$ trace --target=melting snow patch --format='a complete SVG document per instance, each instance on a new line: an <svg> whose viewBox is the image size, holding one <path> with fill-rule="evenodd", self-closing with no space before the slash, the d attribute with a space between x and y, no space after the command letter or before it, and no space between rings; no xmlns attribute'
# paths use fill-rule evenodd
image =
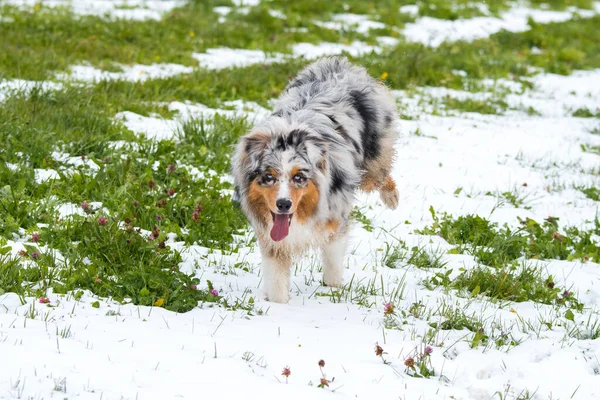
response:
<svg viewBox="0 0 600 400"><path fill-rule="evenodd" d="M115 118L123 122L126 127L135 133L144 135L148 138L158 140L167 140L175 138L176 134L181 131L183 122L193 119L211 119L217 114L230 118L247 117L251 120L263 118L268 115L270 111L253 102L245 102L240 100L223 102L224 106L231 109L214 109L201 104L186 102L174 102L168 103L169 110L178 112L177 116L172 121L158 116L145 117L129 111L118 113ZM114 144L117 146L122 144Z"/></svg>
<svg viewBox="0 0 600 400"><path fill-rule="evenodd" d="M570 9L570 11L556 11L533 9L517 7L501 14L499 18L491 17L476 17L468 19L459 19L454 21L425 17L419 18L416 22L406 24L402 32L409 41L420 42L434 47L438 46L445 41L470 40L486 37L501 30L517 32L529 30L528 20L529 16L539 23L561 22L571 19L575 10L583 17L592 17L596 12L589 10Z"/></svg>
<svg viewBox="0 0 600 400"><path fill-rule="evenodd" d="M33 90L48 91L62 89L63 85L59 83L44 81L32 81L17 79L12 80L6 80L0 81L0 103L11 95L17 93L23 93L27 95Z"/></svg>
<svg viewBox="0 0 600 400"><path fill-rule="evenodd" d="M5 0L3 4L31 7L38 3L42 3L46 7L69 7L73 13L80 15L93 15L112 18L135 20L147 20L149 19L160 20L164 14L177 7L184 6L187 2L183 0L89 0L85 1L77 0L48 0L40 2L39 0Z"/></svg>
<svg viewBox="0 0 600 400"><path fill-rule="evenodd" d="M232 0L233 4L239 7L242 6L257 6L260 2L260 0Z"/></svg>
<svg viewBox="0 0 600 400"><path fill-rule="evenodd" d="M165 140L173 139L174 137L180 129L180 125L178 122L158 117L147 117L128 111L117 113L115 118L122 121L125 126L136 134L144 134L148 139Z"/></svg>
<svg viewBox="0 0 600 400"><path fill-rule="evenodd" d="M324 22L320 21L313 21L314 24L333 30L350 29L362 34L367 34L372 29L381 29L386 28L385 24L380 22L369 20L369 16L346 13L344 14L336 14L332 16L332 21L328 21Z"/></svg>
<svg viewBox="0 0 600 400"><path fill-rule="evenodd" d="M35 180L37 184L42 183L51 180L56 179L60 179L60 176L56 170L52 169L35 169L34 174Z"/></svg>
<svg viewBox="0 0 600 400"><path fill-rule="evenodd" d="M223 6L217 6L219 7L214 7L213 10L216 13L222 16L227 16L232 10L232 8L231 7Z"/></svg>
<svg viewBox="0 0 600 400"><path fill-rule="evenodd" d="M85 167L89 168L94 171L101 169L95 162L90 159L86 157L72 157L68 154L57 152L53 152L52 156L55 160L74 167Z"/></svg>
<svg viewBox="0 0 600 400"><path fill-rule="evenodd" d="M80 205L72 203L64 203L56 207L56 211L60 219L68 218L74 215L81 216L86 216L86 213ZM109 213L107 209L102 207L102 202L90 202L89 205L91 210L97 211L98 210L105 214Z"/></svg>
<svg viewBox="0 0 600 400"><path fill-rule="evenodd" d="M300 43L293 45L293 53L294 57L303 57L307 59L313 59L330 55L338 55L345 52L353 56L357 56L374 52L378 53L381 52L381 47L371 46L359 41L355 41L349 45L337 43L330 43L326 42L317 44L317 45L310 43Z"/></svg>
<svg viewBox="0 0 600 400"><path fill-rule="evenodd" d="M419 13L419 6L415 4L410 4L412 5L405 5L400 7L399 11L402 13L408 14L412 16L417 16Z"/></svg>
<svg viewBox="0 0 600 400"><path fill-rule="evenodd" d="M237 100L233 101L224 102L224 106L232 108L230 109L213 109L201 104L186 102L173 102L169 104L169 110L179 111L178 118L183 120L196 119L204 119L214 117L217 113L223 116L230 117L248 116L251 119L260 119L266 117L270 112L270 111L253 102L245 102L241 100Z"/></svg>
<svg viewBox="0 0 600 400"><path fill-rule="evenodd" d="M208 69L221 69L233 67L243 67L258 63L270 63L284 60L284 56L279 53L268 54L261 50L236 49L226 48L217 48L213 49L207 49L206 53L193 53L192 56L198 60L201 67Z"/></svg>
<svg viewBox="0 0 600 400"><path fill-rule="evenodd" d="M70 67L70 73L61 73L57 74L57 78L66 80L71 79L77 81L93 82L105 80L143 81L150 79L165 78L180 74L192 72L194 68L177 64L155 64L149 65L135 64L130 66L124 65L119 66L124 70L121 72L113 72L103 71L94 67L86 65L75 65Z"/></svg>

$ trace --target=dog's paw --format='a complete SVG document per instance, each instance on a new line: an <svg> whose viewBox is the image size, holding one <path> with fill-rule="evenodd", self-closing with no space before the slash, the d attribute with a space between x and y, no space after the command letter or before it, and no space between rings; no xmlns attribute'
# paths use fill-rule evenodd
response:
<svg viewBox="0 0 600 400"><path fill-rule="evenodd" d="M380 197L382 201L388 208L392 209L396 209L398 205L399 201L399 194L398 192L395 188L391 190L383 190L383 188L380 192Z"/></svg>
<svg viewBox="0 0 600 400"><path fill-rule="evenodd" d="M335 270L333 271L329 270L325 270L323 276L323 283L328 287L332 287L339 288L343 286L343 279L341 274L341 270L339 271Z"/></svg>
<svg viewBox="0 0 600 400"><path fill-rule="evenodd" d="M330 287L337 288L341 288L343 285L343 283L341 279L325 279L325 277L323 282L325 286Z"/></svg>
<svg viewBox="0 0 600 400"><path fill-rule="evenodd" d="M266 297L268 301L276 303L284 304L288 303L290 299L289 292L286 290L273 290L266 293Z"/></svg>

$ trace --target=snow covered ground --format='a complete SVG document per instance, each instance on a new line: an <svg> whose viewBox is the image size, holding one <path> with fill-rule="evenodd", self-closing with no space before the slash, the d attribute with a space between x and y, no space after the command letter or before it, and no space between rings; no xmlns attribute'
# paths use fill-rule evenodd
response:
<svg viewBox="0 0 600 400"><path fill-rule="evenodd" d="M205 305L181 315L156 307L124 305L86 293L80 298L49 293L47 305L29 297L23 305L15 293L0 294L0 399L167 399L182 398L341 399L600 399L600 341L573 336L575 330L587 331L600 320L600 265L595 262L565 261L535 261L546 276L552 274L557 285L573 291L586 308L571 321L564 319L565 310L532 302L517 303L492 301L481 295L471 299L450 291L424 289L422 281L436 273L407 265L392 269L382 266L383 248L400 238L410 246L420 246L441 254L452 277L477 266L473 256L445 253L453 247L442 238L418 235L414 231L432 223L429 207L455 215L476 214L498 223L518 226L518 217L542 220L549 216L558 217L564 226L589 227L598 213L598 203L574 189L574 185L600 186L600 156L585 151L582 146L600 146L600 136L589 134L599 120L572 117L572 111L580 107L600 109L600 69L563 76L542 73L533 79L534 89L506 97L510 105L536 108L540 116L512 110L505 115L458 114L454 116L427 115L419 104L421 98L488 96L437 88L421 88L415 96L397 90L398 102L414 120L402 120L396 147L398 155L393 174L400 192L400 207L393 211L385 209L376 195L358 195L357 204L374 227L371 233L358 223L353 227L345 271L346 286L339 299L322 285L318 255L310 254L293 269L291 302L285 305L266 302L260 293L260 256L257 247L242 247L237 254L227 254L173 240L167 244L183 253L181 268L211 281L222 297L251 306L253 314ZM173 120L124 112L117 115L133 132L158 140L171 139L186 119L218 113L262 118L268 111L256 104L238 101L227 104L228 110L215 110L199 104L171 102L168 110L179 112ZM457 308L484 321L487 329L496 329L519 343L515 346L470 346L472 332L465 330L434 330L431 326L443 307ZM183 73L187 70L132 66L119 73L108 73L78 65L71 72L74 80L139 79ZM431 345L431 365L437 374L429 379L414 379L405 373L405 359L424 352ZM421 302L425 311L419 316L406 316L396 328L387 327L384 306L390 301L398 312ZM419 21L404 32L416 40L430 40L431 24ZM224 68L226 59L242 59L215 51L197 59L215 68ZM525 209L499 203L498 193L515 191L524 198ZM177 6L177 1L136 1L153 13ZM30 83L0 83L0 102L3 88L29 90ZM35 180L56 179L59 174L53 170L38 170ZM90 9L118 11L106 1L91 1ZM269 62L261 52L248 54L247 62ZM503 17L501 21L519 21L525 14L518 10ZM385 350L385 362L375 354L376 342ZM16 254L24 242L10 242ZM329 387L318 388L322 377L329 381ZM306 52L318 52L307 46L294 55ZM240 0L238 5L251 6L253 2ZM485 22L485 33L496 28ZM282 376L284 367L291 369L288 377ZM152 18L148 16L132 14L131 18ZM48 90L61 88L49 83Z"/></svg>
<svg viewBox="0 0 600 400"><path fill-rule="evenodd" d="M259 254L256 248L248 248L235 255L209 254L207 249L170 244L184 252L184 267L194 271L198 262L204 279L210 279L222 295L232 299L253 297L255 308L265 314L249 317L242 311L226 311L219 307L198 309L179 315L157 308L126 306L102 300L98 309L91 305L96 298L87 294L80 299L50 295L48 306L30 298L22 306L14 293L0 296L0 348L5 362L0 363L0 392L3 398L163 398L217 396L224 398L253 397L255 392L262 398L314 398L489 399L504 391L514 398L525 389L539 398L570 398L591 399L597 397L600 341L570 339L565 328L544 329L539 319L556 317L554 308L533 303L493 303L483 298L470 300L423 288L419 281L430 273L412 268L387 269L381 265L381 250L393 235L414 244L423 244L442 250L450 247L443 241L413 234L414 229L431 222L429 206L458 215L474 213L514 225L518 216L540 219L551 215L570 225L584 225L597 214L597 204L573 189L547 193L547 188L561 181L599 183L597 178L581 172L598 166L597 156L581 151L581 142L600 146L600 137L588 134L588 121L565 115L572 101L600 107L600 70L563 77L544 75L536 79L539 89L521 96L520 100L552 105L553 114L533 117L525 115L497 116L463 115L459 117L422 116L419 120L402 122L402 136L397 145L398 159L393 173L401 192L400 208L394 212L384 209L375 196L359 196L359 203L376 228L371 233L358 226L354 227L345 276L357 286L383 285L384 296L368 296L371 307L348 302L333 304L330 298L317 295L329 291L319 286L318 258L310 256L301 263L293 275L292 298L288 305L270 304L259 295ZM407 309L418 300L432 310L443 304L460 307L467 313L482 313L523 342L508 352L495 349L472 349L462 339L469 331L443 331L434 340L432 364L443 378L417 379L404 375L404 359L421 346L429 327L428 322L411 316L400 330L384 328L383 305L392 299L397 309ZM575 318L575 324L585 324L588 318L595 319L600 298L600 266L594 263L557 261L538 263L560 286L571 287L586 304L586 311ZM506 206L495 209L497 199L483 193L508 191L517 187L531 199L529 211ZM476 264L470 256L445 255L450 269L469 268ZM321 375L317 361L323 358L330 390L317 389ZM373 353L376 341L387 351L387 366ZM249 273L232 266L242 259L249 267ZM287 366L292 370L287 380L280 373ZM464 188L463 194L453 195L458 187ZM418 128L423 136L409 134ZM403 295L390 298L396 290ZM530 324L541 330L526 328Z"/></svg>

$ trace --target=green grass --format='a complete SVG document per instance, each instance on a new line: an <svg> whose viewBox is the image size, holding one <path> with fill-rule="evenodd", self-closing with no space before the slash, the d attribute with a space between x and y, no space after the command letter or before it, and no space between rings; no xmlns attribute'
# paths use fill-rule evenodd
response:
<svg viewBox="0 0 600 400"><path fill-rule="evenodd" d="M50 78L55 71L65 71L71 65L84 62L106 69L115 69L115 63L175 63L194 66L198 63L192 56L192 52L203 52L209 48L222 47L259 49L269 52L288 52L290 43L350 40L366 37L348 32L341 37L337 32L308 23L311 28L309 33L294 32L289 30L288 22L271 16L265 7L253 7L247 15L234 10L227 17L227 23L218 23L218 15L212 9L219 5L231 5L228 1L211 0L207 1L196 1L170 12L159 23L153 20L135 21L116 19L109 20L94 16L75 16L66 9L32 8L26 13L9 6L0 7L3 17L12 19L10 23L0 23L0 46L4 49L0 56L0 70L6 78L24 78L38 80Z"/></svg>
<svg viewBox="0 0 600 400"><path fill-rule="evenodd" d="M596 261L600 259L600 248L595 244L593 237L600 229L600 222L596 220L594 229L584 230L574 227L559 228L558 219L551 217L544 220L541 224L531 219L520 220L520 228L511 230L508 226L500 227L479 216L473 215L462 216L455 218L445 213L440 217L430 208L434 221L432 225L421 230L417 233L442 236L448 243L458 245L454 252L472 254L483 264L497 268L503 268L513 264L521 257L528 259L568 260L579 259Z"/></svg>
<svg viewBox="0 0 600 400"><path fill-rule="evenodd" d="M48 91L36 86L29 94L11 93L0 106L0 292L15 292L22 296L43 296L50 287L57 294L90 289L95 295L143 305L159 304L172 311L187 311L202 301L251 310L253 298L227 302L208 293L211 285L177 269L182 256L165 245L167 234L177 235L177 241L236 252L236 235L248 228L244 216L230 199L231 185L219 178L227 174L232 146L249 128L250 121L220 117L188 121L172 140L153 141L136 135L113 117L121 111L172 118L174 114L165 104L172 101L189 101L222 108L224 101L244 99L268 107L269 100L279 95L289 80L309 61L287 59L280 63L212 71L196 68L192 73L141 82L109 81L86 85L65 84L63 89ZM379 35L399 37L399 46L380 55L371 54L352 58L395 89L409 89L419 86L441 86L472 91L484 90L480 78L511 78L529 87L530 65L551 72L567 74L575 69L600 68L600 17L544 25L531 23L531 31L520 33L502 32L474 42L443 43L438 49L403 41L397 29L415 18L399 11L405 0L316 2L266 1L244 13L234 10L220 24L214 6L233 6L228 0L194 1L169 13L160 21L130 21L75 15L66 9L53 9L38 5L21 10L10 6L0 6L0 79L46 80L82 62L109 71L121 71L121 64L177 63L196 67L192 53L222 46L288 53L294 43L322 41L344 43L361 40L373 45ZM521 258L598 259L600 253L591 240L592 232L569 228L559 231L556 219L541 224L527 220L515 231L474 216L459 217L443 216L423 232L442 235L461 252L471 253L482 263L503 271ZM423 269L443 269L442 255L399 244L386 250L383 264L394 269L402 262ZM467 0L418 2L419 15L450 19L482 15L481 9ZM312 22L330 21L335 13L361 13L388 26L361 35L352 28L331 31ZM442 99L446 110L500 115L508 109L502 92L487 100ZM469 290L468 282L478 282L481 292L499 298L517 298L522 295L491 284L484 275L465 275L460 290ZM85 215L60 219L56 208L65 203L82 204L100 202L108 211L85 208ZM32 239L34 232L40 238L19 258L8 257L5 238ZM98 171L73 166L52 155L56 152L93 161ZM61 179L37 183L34 169L55 169ZM374 281L348 296L363 299L376 293ZM351 216L368 231L374 230L371 221L357 208ZM497 14L508 7L506 0L487 2L490 13ZM285 20L269 15L269 7L283 11ZM576 116L595 117L594 110L579 109ZM561 2L535 2L559 10ZM61 253L39 251L38 245L46 246ZM591 3L581 0L572 4L588 8ZM141 236L138 230L152 232L152 239ZM196 167L205 177L194 176L190 168ZM543 54L531 54L532 47L540 48ZM597 194L590 189L583 192L591 198ZM116 140L129 144L115 149ZM598 152L592 145L585 150Z"/></svg>
<svg viewBox="0 0 600 400"><path fill-rule="evenodd" d="M596 187L578 187L580 188L576 188L586 195L586 197L595 201L600 201L600 190Z"/></svg>
<svg viewBox="0 0 600 400"><path fill-rule="evenodd" d="M594 111L586 107L582 107L584 108L579 108L575 110L572 112L572 116L576 117L585 118L600 118L600 108L599 108Z"/></svg>
<svg viewBox="0 0 600 400"><path fill-rule="evenodd" d="M15 260L2 259L2 290L39 295L51 286L58 294L84 287L101 296L132 300L136 304L150 305L163 298L165 308L183 312L194 307L199 300L215 301L206 291L188 289L199 284L198 279L175 270L181 258L164 244L167 233L177 234L178 240L210 247L232 250L233 235L247 227L245 218L225 192L232 187L218 178L228 171L230 149L240 135L246 132L248 125L244 119L229 119L218 116L209 121L193 120L183 125L180 134L172 140L152 141L136 136L113 118L118 100L104 93L97 87L71 87L58 91L33 91L30 96L14 95L0 105L0 159L0 235L6 237L39 232L39 243L60 251L66 260L59 262L47 254L33 260L39 268L15 269ZM84 203L101 202L111 213L89 209L86 217L58 218L55 207L63 203ZM60 152L94 161L100 168L94 173L84 167L73 167L53 157L52 152ZM34 168L54 168L61 179L37 183L34 178ZM133 110L151 112L155 106L132 102L125 107ZM127 141L134 146L114 150L110 143L119 140ZM154 240L143 239L137 232L137 228L154 232ZM206 175L202 178L194 177L186 166L195 166ZM32 289L41 278L46 283L40 288ZM102 226L97 223L104 216L109 224ZM17 164L16 170L8 168L6 162ZM92 260L90 266L82 260ZM212 177L208 170L217 172ZM29 254L37 251L31 247Z"/></svg>
<svg viewBox="0 0 600 400"><path fill-rule="evenodd" d="M42 9L25 13L6 6L2 13L15 21L0 24L0 42L4 50L0 56L0 68L5 78L18 78L39 80L51 77L55 71L65 71L71 65L86 61L101 68L114 69L116 63L140 63L171 62L194 66L198 64L190 55L215 47L249 48L286 52L293 43L326 41L347 42L357 39L374 40L373 34L363 37L350 31L339 32L310 25L310 33L289 32L290 25L300 24L270 16L264 5L252 8L248 15L231 13L227 23L219 24L212 8L224 2L212 1L193 3L173 11L159 22L108 20L92 16L76 17L64 10ZM386 84L399 89L414 86L444 86L469 90L481 90L473 81L484 78L518 78L531 76L528 66L535 66L549 72L567 74L576 69L596 68L600 66L600 34L596 28L600 20L599 16L588 19L575 19L561 23L543 24L531 23L532 29L523 33L500 32L488 38L469 42L446 43L435 49L419 44L401 41L396 50L379 55L372 54L353 58L357 62L367 66L375 77L387 73ZM271 84L254 86L264 88L257 94L253 87L232 88L230 83L246 85L254 79L230 79L205 71L171 80L154 80L143 85L144 89L162 97L178 95L178 99L196 100L202 91L209 98L218 100L240 98L265 100L276 95L303 64L293 62L284 66L263 68L256 66L240 70L240 77L254 77L257 82ZM308 6L285 2L285 12L296 13L307 25ZM388 16L386 9L398 5L392 1L378 3L374 10ZM332 9L328 2L315 2L316 10L323 8ZM471 104L472 109L487 110L484 104ZM357 2L350 7L360 7L356 12L361 12L365 4ZM542 54L531 54L532 47L542 48ZM465 71L467 76L454 74L455 69ZM377 32L389 36L394 32ZM121 90L131 90L126 84Z"/></svg>
<svg viewBox="0 0 600 400"><path fill-rule="evenodd" d="M532 301L543 304L563 306L581 311L583 306L570 290L562 289L555 285L552 276L544 278L540 269L525 265L496 269L492 269L482 266L463 272L457 277L450 280L447 273L438 273L424 282L425 286L431 289L438 287L455 290L467 297L486 296L495 300L518 302Z"/></svg>

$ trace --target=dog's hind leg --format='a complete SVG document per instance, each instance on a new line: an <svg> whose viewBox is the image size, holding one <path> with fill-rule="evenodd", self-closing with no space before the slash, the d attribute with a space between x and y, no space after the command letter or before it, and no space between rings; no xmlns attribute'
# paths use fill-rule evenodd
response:
<svg viewBox="0 0 600 400"><path fill-rule="evenodd" d="M379 152L376 157L366 160L364 167L365 171L360 183L360 189L365 192L379 191L381 200L388 208L393 209L397 208L399 197L395 182L390 175L395 154L394 145L394 135L389 130L386 135L382 140Z"/></svg>
<svg viewBox="0 0 600 400"><path fill-rule="evenodd" d="M339 287L342 285L343 277L343 264L347 243L347 234L343 234L335 237L329 242L322 247L323 275L323 280L326 285L332 287Z"/></svg>
<svg viewBox="0 0 600 400"><path fill-rule="evenodd" d="M399 199L399 195L397 190L395 181L388 175L385 179L383 183L379 188L380 197L382 201L388 208L393 209L397 209Z"/></svg>
<svg viewBox="0 0 600 400"><path fill-rule="evenodd" d="M287 303L289 300L290 276L291 259L290 255L277 253L269 249L261 249L262 257L263 285L263 291L269 301L277 303Z"/></svg>

